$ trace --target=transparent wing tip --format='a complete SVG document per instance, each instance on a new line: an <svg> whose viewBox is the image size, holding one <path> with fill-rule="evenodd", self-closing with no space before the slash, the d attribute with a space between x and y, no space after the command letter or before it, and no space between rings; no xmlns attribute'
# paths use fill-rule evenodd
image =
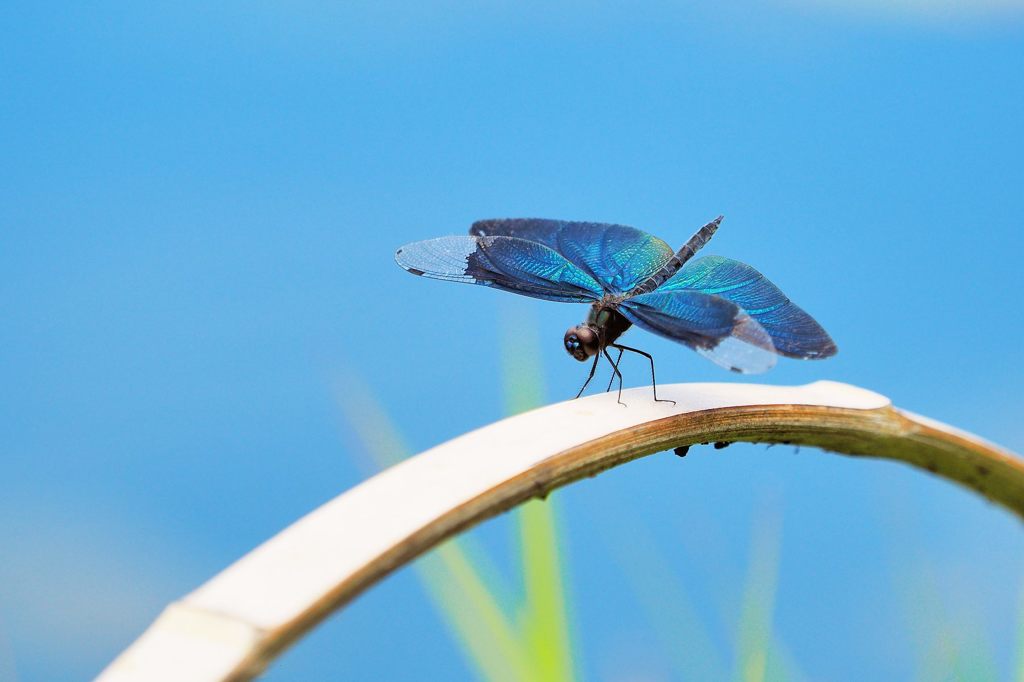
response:
<svg viewBox="0 0 1024 682"><path fill-rule="evenodd" d="M758 374L766 372L773 368L777 362L776 350L767 331L753 318L742 311L737 317L730 336L724 338L711 348L695 348L698 353L722 367L736 373L745 374Z"/></svg>

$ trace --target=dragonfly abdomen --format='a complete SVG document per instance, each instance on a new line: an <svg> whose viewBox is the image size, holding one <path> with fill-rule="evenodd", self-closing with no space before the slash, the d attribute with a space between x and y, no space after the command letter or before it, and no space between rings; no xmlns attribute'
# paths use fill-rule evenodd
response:
<svg viewBox="0 0 1024 682"><path fill-rule="evenodd" d="M663 267L628 293L629 297L653 291L670 278L698 251L709 241L719 226L724 216L718 216L717 218L700 228L675 254Z"/></svg>

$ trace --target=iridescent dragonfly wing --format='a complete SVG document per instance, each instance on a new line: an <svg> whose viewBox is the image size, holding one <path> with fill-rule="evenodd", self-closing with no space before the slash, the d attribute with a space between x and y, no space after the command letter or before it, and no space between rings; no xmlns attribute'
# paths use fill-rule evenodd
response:
<svg viewBox="0 0 1024 682"><path fill-rule="evenodd" d="M632 227L614 224L538 219L495 219L478 221L471 226L469 234L479 236L505 236L529 240L547 246L560 254L598 282L605 293L616 294L626 293L656 272L675 255L670 246L661 239Z"/></svg>
<svg viewBox="0 0 1024 682"><path fill-rule="evenodd" d="M825 358L836 354L837 347L826 331L807 313L791 301L787 296L756 269L741 262L718 256L708 256L689 263L655 291L664 292L693 291L716 295L737 304L767 332L776 353L789 357L805 359Z"/></svg>
<svg viewBox="0 0 1024 682"><path fill-rule="evenodd" d="M396 252L395 259L400 266L414 274L436 279L485 285L541 299L568 302L591 302L600 298L603 293L601 285L585 272L552 249L538 242L506 236L451 236L416 242L402 247Z"/></svg>
<svg viewBox="0 0 1024 682"><path fill-rule="evenodd" d="M771 369L777 363L771 338L759 323L736 304L719 296L692 290L663 291L659 290L626 299L620 305L618 310L631 322L641 328L684 344L722 367L741 373L760 373Z"/></svg>

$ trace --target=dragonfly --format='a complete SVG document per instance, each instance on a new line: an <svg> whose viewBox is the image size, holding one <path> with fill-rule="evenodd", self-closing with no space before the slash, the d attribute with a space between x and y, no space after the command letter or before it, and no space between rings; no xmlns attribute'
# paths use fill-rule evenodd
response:
<svg viewBox="0 0 1024 682"><path fill-rule="evenodd" d="M664 240L635 228L617 224L525 218L480 220L472 224L468 235L439 237L404 245L394 254L397 264L414 275L442 280L477 284L548 301L590 304L586 320L567 329L562 342L567 353L579 362L591 362L589 374L576 396L581 396L594 377L601 356L609 361L613 373L607 390L618 379L620 405L623 380L619 365L625 351L645 357L650 364L654 401L669 402L658 398L653 355L618 341L632 325L680 343L729 371L750 374L771 370L778 356L800 359L823 359L835 355L838 348L824 328L757 270L742 262L718 256L693 257L714 235L723 219L721 215L700 228L679 250L673 250ZM613 361L609 349L619 353Z"/></svg>

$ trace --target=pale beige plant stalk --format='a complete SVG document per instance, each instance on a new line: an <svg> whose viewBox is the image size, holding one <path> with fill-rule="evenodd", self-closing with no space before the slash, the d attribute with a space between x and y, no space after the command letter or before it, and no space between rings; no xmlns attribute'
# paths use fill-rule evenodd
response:
<svg viewBox="0 0 1024 682"><path fill-rule="evenodd" d="M652 403L649 387L622 392L628 409L617 403L614 395L600 395L544 407L482 428L402 462L324 505L264 544L182 600L170 606L152 627L104 672L102 680L246 680L257 674L279 653L324 618L389 573L475 523L572 482L643 456L681 445L712 441L788 442L849 454L897 460L954 481L1024 518L1024 463L1020 458L971 435L893 408L885 397L843 384L819 382L798 388L749 384L678 384L659 387L659 394L676 404Z"/></svg>

